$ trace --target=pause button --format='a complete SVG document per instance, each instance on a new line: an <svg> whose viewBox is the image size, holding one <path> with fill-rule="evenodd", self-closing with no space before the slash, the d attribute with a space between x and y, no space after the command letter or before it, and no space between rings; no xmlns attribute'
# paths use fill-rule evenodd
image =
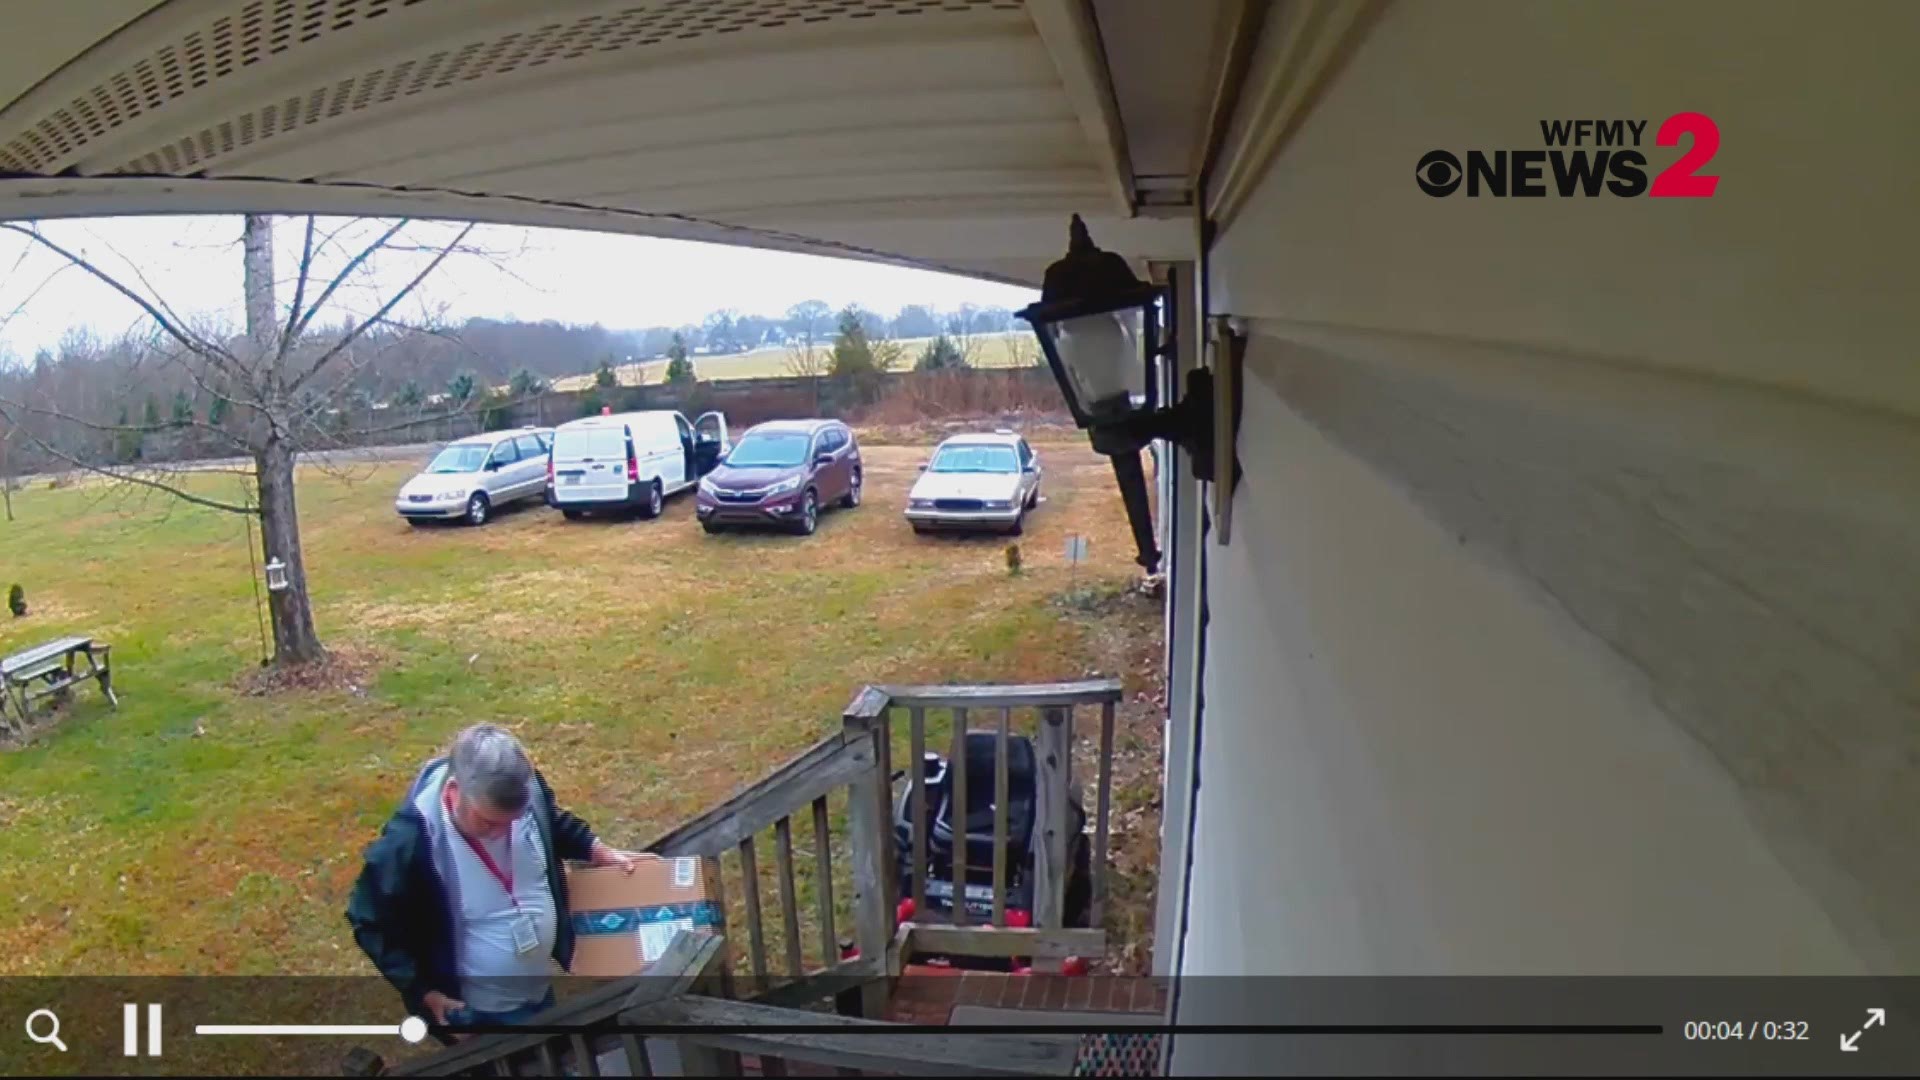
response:
<svg viewBox="0 0 1920 1080"><path fill-rule="evenodd" d="M139 1006L134 1003L123 1003L123 1055L129 1057L139 1057L140 1027ZM146 1056L158 1057L162 1056L162 1004L149 1002L146 1007L147 1019Z"/></svg>

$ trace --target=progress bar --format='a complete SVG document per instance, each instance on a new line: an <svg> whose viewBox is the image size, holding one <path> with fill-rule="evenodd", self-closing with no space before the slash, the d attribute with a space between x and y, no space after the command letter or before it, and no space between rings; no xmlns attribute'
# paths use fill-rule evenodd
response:
<svg viewBox="0 0 1920 1080"><path fill-rule="evenodd" d="M306 1024L235 1025L209 1024L195 1025L195 1035L211 1036L397 1036L410 1043L418 1043L428 1035L428 1026L422 1018L409 1016L400 1023L390 1025Z"/></svg>

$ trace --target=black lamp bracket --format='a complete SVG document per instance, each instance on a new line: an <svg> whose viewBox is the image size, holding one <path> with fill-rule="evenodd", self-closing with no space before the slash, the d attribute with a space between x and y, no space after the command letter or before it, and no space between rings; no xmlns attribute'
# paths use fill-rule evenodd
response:
<svg viewBox="0 0 1920 1080"><path fill-rule="evenodd" d="M1211 373L1203 368L1188 372L1185 395L1174 405L1096 425L1090 429L1092 447L1096 452L1111 456L1138 452L1156 439L1164 439L1173 443L1186 453L1196 479L1204 482L1213 480L1214 466L1214 390Z"/></svg>

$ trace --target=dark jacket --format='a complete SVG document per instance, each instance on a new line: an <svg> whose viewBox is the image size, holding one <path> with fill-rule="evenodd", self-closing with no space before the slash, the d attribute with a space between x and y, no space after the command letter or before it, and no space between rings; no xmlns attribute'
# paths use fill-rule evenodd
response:
<svg viewBox="0 0 1920 1080"><path fill-rule="evenodd" d="M461 998L450 906L454 901L434 864L427 824L415 802L446 760L439 757L425 766L380 835L364 852L365 864L353 890L345 915L361 948L400 993L410 1015L425 1015L423 997L434 989L456 1000ZM535 793L530 805L547 857L547 881L555 902L557 930L553 956L563 969L570 968L575 939L570 923L568 895L560 859L588 860L596 838L587 823L558 807L548 782L535 772Z"/></svg>

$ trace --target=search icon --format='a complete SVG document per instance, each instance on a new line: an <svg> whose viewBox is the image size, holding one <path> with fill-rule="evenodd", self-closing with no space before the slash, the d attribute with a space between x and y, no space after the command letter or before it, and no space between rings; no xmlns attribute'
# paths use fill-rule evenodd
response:
<svg viewBox="0 0 1920 1080"><path fill-rule="evenodd" d="M52 1010L43 1008L33 1012L27 1017L25 1027L30 1040L36 1043L54 1045L64 1053L68 1049L59 1037L59 1021L57 1016ZM35 1022L42 1017L46 1017L48 1030L45 1034L36 1033Z"/></svg>

